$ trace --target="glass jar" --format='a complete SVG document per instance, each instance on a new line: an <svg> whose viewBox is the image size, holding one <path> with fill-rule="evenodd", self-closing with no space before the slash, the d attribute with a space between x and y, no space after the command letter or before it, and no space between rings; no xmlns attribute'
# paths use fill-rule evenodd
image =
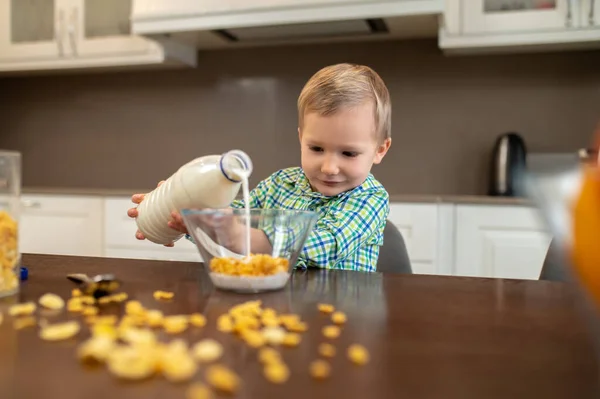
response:
<svg viewBox="0 0 600 399"><path fill-rule="evenodd" d="M18 152L0 150L0 297L16 294L19 290L20 253L18 247L18 228L20 204L21 178L21 154Z"/></svg>

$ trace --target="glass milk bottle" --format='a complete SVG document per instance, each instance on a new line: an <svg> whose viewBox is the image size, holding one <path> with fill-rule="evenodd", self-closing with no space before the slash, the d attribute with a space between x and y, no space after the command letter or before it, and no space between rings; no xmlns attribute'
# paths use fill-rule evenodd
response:
<svg viewBox="0 0 600 399"><path fill-rule="evenodd" d="M20 255L18 247L18 228L20 204L21 178L21 154L17 152L0 150L0 297L11 295L17 293L19 288Z"/></svg>
<svg viewBox="0 0 600 399"><path fill-rule="evenodd" d="M168 223L174 210L179 212L183 209L224 208L229 206L239 192L244 176L248 177L252 172L252 162L247 154L239 150L232 150L220 155L210 155L199 157L184 165L180 168L161 185L146 195L144 199L138 206L137 226L147 239L155 243L164 245L176 241L184 235L168 227Z"/></svg>

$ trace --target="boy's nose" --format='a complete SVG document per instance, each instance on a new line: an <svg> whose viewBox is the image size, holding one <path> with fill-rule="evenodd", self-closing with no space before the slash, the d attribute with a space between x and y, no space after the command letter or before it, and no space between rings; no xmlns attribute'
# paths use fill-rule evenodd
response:
<svg viewBox="0 0 600 399"><path fill-rule="evenodd" d="M339 170L339 169L333 160L329 159L328 159L323 162L323 163L321 167L321 172L326 175L334 175L338 174Z"/></svg>

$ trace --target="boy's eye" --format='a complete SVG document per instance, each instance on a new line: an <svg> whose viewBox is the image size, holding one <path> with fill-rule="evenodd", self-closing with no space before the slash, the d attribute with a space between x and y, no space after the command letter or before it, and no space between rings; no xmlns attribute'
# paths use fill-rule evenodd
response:
<svg viewBox="0 0 600 399"><path fill-rule="evenodd" d="M358 153L357 152L349 151L344 151L343 154L344 156L353 158L354 157L358 156Z"/></svg>
<svg viewBox="0 0 600 399"><path fill-rule="evenodd" d="M309 149L314 152L321 152L324 150L320 147L316 146L310 146Z"/></svg>

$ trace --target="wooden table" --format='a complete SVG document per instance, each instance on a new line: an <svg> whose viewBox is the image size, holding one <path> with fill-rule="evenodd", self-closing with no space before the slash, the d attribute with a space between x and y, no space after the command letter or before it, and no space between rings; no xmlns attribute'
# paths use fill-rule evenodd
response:
<svg viewBox="0 0 600 399"><path fill-rule="evenodd" d="M24 255L23 262L29 269L30 276L18 298L0 301L0 308L5 315L7 305L16 301L36 300L42 293L53 292L67 298L73 285L64 276L75 271L91 274L114 272L124 281L124 291L147 306L163 310L167 314L203 312L209 320L207 328L190 330L180 335L194 343L205 336L222 341L226 354L223 362L237 371L243 379L243 386L236 398L446 398L545 398L589 398L598 396L597 370L593 349L584 325L577 312L575 297L568 285L538 281L517 281L433 276L368 274L356 272L296 272L286 290L262 295L237 295L214 290L209 282L200 279L200 264L191 263L34 255ZM102 368L95 370L84 369L75 358L76 344L87 337L87 328L76 339L52 343L40 341L34 328L14 332L9 316L0 327L0 398L110 399L125 398L183 398L187 384L173 385L160 377L140 383L126 383L119 381ZM299 348L282 348L283 355L292 372L290 380L281 386L266 382L256 358L256 351L243 344L236 337L216 331L215 319L233 305L254 298L279 311L298 313L310 325ZM339 352L332 362L332 377L325 381L314 381L308 374L308 363L317 358L316 346L325 340L319 331L328 319L315 308L318 302L330 302L348 314L348 322L335 344ZM345 356L345 348L351 343L361 343L370 350L371 362L363 367L351 364ZM171 303L158 303L151 296L156 289L175 291L177 298ZM80 317L65 313L55 319ZM203 380L202 367L195 379Z"/></svg>

